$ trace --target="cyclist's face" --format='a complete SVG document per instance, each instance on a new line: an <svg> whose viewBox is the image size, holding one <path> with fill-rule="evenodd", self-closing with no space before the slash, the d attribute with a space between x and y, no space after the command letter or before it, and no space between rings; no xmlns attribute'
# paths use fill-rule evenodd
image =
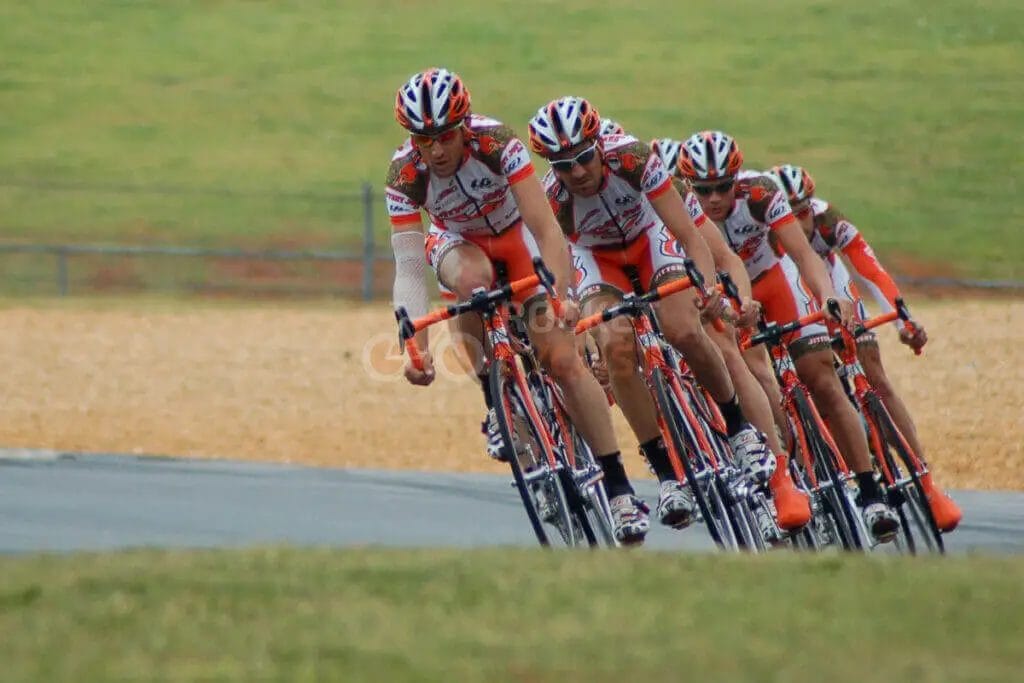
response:
<svg viewBox="0 0 1024 683"><path fill-rule="evenodd" d="M734 206L735 198L735 178L727 177L713 180L691 180L690 185L697 197L705 214L714 221L722 221L726 219Z"/></svg>
<svg viewBox="0 0 1024 683"><path fill-rule="evenodd" d="M424 161L433 173L439 177L450 177L457 171L462 161L464 150L464 137L462 125L436 136L426 136L412 135L412 144L417 147Z"/></svg>
<svg viewBox="0 0 1024 683"><path fill-rule="evenodd" d="M810 207L808 200L797 202L790 202L792 210L805 234L809 240L812 235L814 230L813 213Z"/></svg>
<svg viewBox="0 0 1024 683"><path fill-rule="evenodd" d="M595 141L586 141L552 157L552 168L557 178L566 185L572 193L581 196L591 196L597 193L601 185L603 172L602 167L603 163L600 150ZM571 161L571 168L566 169L567 163Z"/></svg>

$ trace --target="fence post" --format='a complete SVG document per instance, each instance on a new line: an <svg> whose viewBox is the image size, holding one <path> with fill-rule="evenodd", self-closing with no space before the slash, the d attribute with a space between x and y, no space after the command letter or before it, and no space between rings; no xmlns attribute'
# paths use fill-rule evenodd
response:
<svg viewBox="0 0 1024 683"><path fill-rule="evenodd" d="M362 300L367 301L373 299L375 250L373 221L373 196L372 187L369 182L364 182L362 189L362 197L364 213L363 260Z"/></svg>
<svg viewBox="0 0 1024 683"><path fill-rule="evenodd" d="M59 248L56 252L56 275L58 292L59 296L64 297L68 295L69 282L68 271L68 254L66 249Z"/></svg>

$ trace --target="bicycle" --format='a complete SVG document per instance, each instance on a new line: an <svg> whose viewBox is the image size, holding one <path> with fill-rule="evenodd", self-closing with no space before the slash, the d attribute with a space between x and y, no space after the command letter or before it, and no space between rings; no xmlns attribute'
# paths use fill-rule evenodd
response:
<svg viewBox="0 0 1024 683"><path fill-rule="evenodd" d="M659 426L676 479L686 481L692 491L702 519L712 540L721 549L763 550L765 545L756 525L750 505L749 489L739 468L734 465L725 437L725 424L714 402L706 399L682 357L660 334L653 304L666 297L696 285L699 292L704 292L703 277L688 258L685 263L687 276L643 293L627 293L621 302L580 320L575 329L578 335L621 316L631 317L640 352L638 362L657 409Z"/></svg>
<svg viewBox="0 0 1024 683"><path fill-rule="evenodd" d="M488 381L504 446L503 458L509 463L513 476L513 486L517 489L538 542L543 546L558 542L568 547L581 546L616 545L609 503L602 481L603 473L593 454L568 417L560 390L543 371L532 350L523 319L512 313L509 303L514 295L541 285L545 289L556 316L561 318L561 303L554 291L554 277L538 257L534 262L535 274L490 290L476 288L468 300L439 308L413 321L402 306L395 313L399 328L399 343L406 351L415 367L423 368L422 357L415 340L416 333L434 324L470 312L479 313L483 319ZM545 528L545 522L558 532L551 535Z"/></svg>
<svg viewBox="0 0 1024 683"><path fill-rule="evenodd" d="M791 474L797 486L811 492L812 522L791 537L795 547L816 550L825 545L839 544L846 551L862 551L870 536L855 506L855 493L849 482L854 478L828 429L800 379L784 338L808 325L824 321L827 312L820 310L784 324L759 322L758 332L741 341L741 348L745 349L757 344L768 345L774 371L781 388L784 412L788 415L791 437L790 459ZM838 305L830 300L829 306L832 317L838 317Z"/></svg>
<svg viewBox="0 0 1024 683"><path fill-rule="evenodd" d="M916 327L902 298L895 298L895 310L861 323L853 333L843 328L833 338L833 347L837 354L837 371L849 399L858 410L863 420L871 452L880 474L888 503L900 516L901 529L896 541L897 547L915 555L918 549L915 533L927 552L945 553L942 534L937 525L919 478L928 472L927 466L916 454L898 428L880 397L868 380L865 372L858 359L856 339L867 331L899 319L908 330L913 331ZM921 349L917 348L914 352L920 356Z"/></svg>

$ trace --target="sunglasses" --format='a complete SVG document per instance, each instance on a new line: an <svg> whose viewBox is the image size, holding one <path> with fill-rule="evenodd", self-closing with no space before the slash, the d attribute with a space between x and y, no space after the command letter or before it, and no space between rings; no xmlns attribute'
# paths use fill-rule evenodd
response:
<svg viewBox="0 0 1024 683"><path fill-rule="evenodd" d="M590 163L595 157L597 153L597 146L595 144L571 158L549 161L550 165L553 170L563 172L570 172L575 165L584 165Z"/></svg>
<svg viewBox="0 0 1024 683"><path fill-rule="evenodd" d="M411 134L412 143L419 149L428 149L436 143L446 144L454 140L459 129L456 127L436 135Z"/></svg>
<svg viewBox="0 0 1024 683"><path fill-rule="evenodd" d="M729 192L734 187L735 179L730 179L714 184L691 184L692 190L697 194L703 196L708 196L715 192L722 194Z"/></svg>

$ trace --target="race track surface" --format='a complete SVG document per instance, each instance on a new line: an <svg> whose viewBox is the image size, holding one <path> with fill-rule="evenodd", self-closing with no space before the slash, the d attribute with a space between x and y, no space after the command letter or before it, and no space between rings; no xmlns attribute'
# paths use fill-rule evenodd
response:
<svg viewBox="0 0 1024 683"><path fill-rule="evenodd" d="M477 474L451 474L329 469L223 461L104 455L83 455L30 451L0 451L0 552L96 550L130 547L218 547L284 543L297 545L439 547L467 547L536 544L509 477ZM1024 493L960 491L953 494L965 511L965 523L945 540L951 552L1024 553ZM701 550L712 547L701 526L677 533L655 525L646 545L651 548ZM650 503L656 500L655 482L641 481L637 492Z"/></svg>

